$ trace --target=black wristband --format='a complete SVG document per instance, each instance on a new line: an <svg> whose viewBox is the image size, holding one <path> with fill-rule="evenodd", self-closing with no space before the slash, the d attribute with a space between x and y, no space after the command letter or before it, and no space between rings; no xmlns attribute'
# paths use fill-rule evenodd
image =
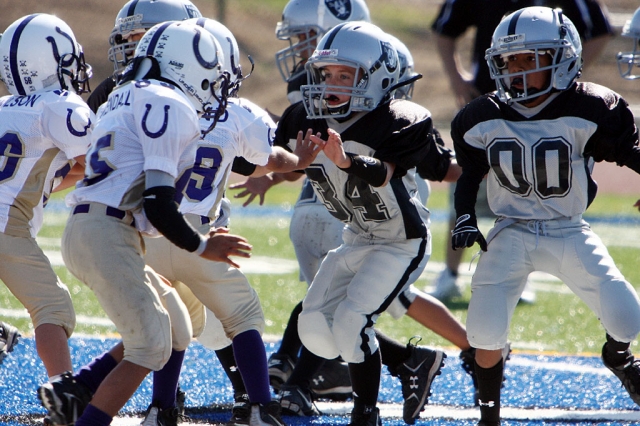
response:
<svg viewBox="0 0 640 426"><path fill-rule="evenodd" d="M347 152L346 154L351 160L351 165L347 168L339 168L342 170L358 177L365 181L374 187L380 187L385 183L387 176L387 169L385 164L378 159L371 157L359 155Z"/></svg>

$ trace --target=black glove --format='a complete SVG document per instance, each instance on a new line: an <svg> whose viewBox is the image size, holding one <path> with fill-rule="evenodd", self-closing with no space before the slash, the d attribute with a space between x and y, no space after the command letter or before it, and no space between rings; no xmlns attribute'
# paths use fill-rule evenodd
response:
<svg viewBox="0 0 640 426"><path fill-rule="evenodd" d="M455 226L452 232L452 245L453 251L460 248L471 247L477 241L482 251L487 251L487 242L477 226L477 221L475 217L468 214L465 214L457 218Z"/></svg>

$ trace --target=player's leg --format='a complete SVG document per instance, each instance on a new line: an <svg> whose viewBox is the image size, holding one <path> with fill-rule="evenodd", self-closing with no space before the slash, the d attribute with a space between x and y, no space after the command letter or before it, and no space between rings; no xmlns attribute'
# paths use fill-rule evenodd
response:
<svg viewBox="0 0 640 426"><path fill-rule="evenodd" d="M181 413L177 403L178 382L185 353L193 335L193 331L189 311L176 290L167 279L157 274L151 267L147 266L145 270L147 278L160 297L163 306L169 314L171 322L172 348L171 354L168 360L161 369L153 372L152 400L146 412L142 424L146 426L161 424L172 424L177 422Z"/></svg>
<svg viewBox="0 0 640 426"><path fill-rule="evenodd" d="M464 253L463 249L455 250L452 249L450 239L445 238L445 265L434 281L432 291L429 293L434 297L442 301L447 301L453 298L458 297L462 294L462 285L458 279L458 269ZM456 217L455 216L454 201L455 183L449 184L449 212L448 229L447 236L454 229Z"/></svg>
<svg viewBox="0 0 640 426"><path fill-rule="evenodd" d="M127 215L123 220L104 215L104 206L92 204L89 213L71 215L63 234L62 249L63 257L70 271L79 279L88 285L121 335L126 349L124 358L104 379L77 423L92 422L103 424L120 410L150 371L160 369L169 358L171 351L171 327L168 313L162 306L160 298L146 276L144 261L142 257L143 250L139 234L131 225L132 218Z"/></svg>
<svg viewBox="0 0 640 426"><path fill-rule="evenodd" d="M354 408L351 418L356 420L361 416L378 416L377 401L381 367L382 365L380 351L373 327L379 314L385 311L390 304L406 286L410 284L422 272L418 265L430 255L429 239L419 240L415 239L403 242L355 247L353 251L346 256L346 265L357 271L347 288L347 297L339 303L334 315L333 333L341 355L349 364L351 378L354 395ZM418 403L421 409L426 399L426 394Z"/></svg>
<svg viewBox="0 0 640 426"><path fill-rule="evenodd" d="M635 359L630 349L630 344L637 336L640 331L640 300L633 286L625 279L599 237L592 231L588 225L579 223L568 226L560 221L547 224L548 238L544 238L545 247L549 253L537 260L541 270L555 275L562 280L590 307L600 320L607 333L607 338L602 350L602 358L605 365L618 377L629 394L636 404L640 405L640 360ZM562 254L562 262L553 263L554 268L549 268L549 259L558 258Z"/></svg>
<svg viewBox="0 0 640 426"><path fill-rule="evenodd" d="M500 396L503 379L504 355L508 347L507 340L510 322L524 286L525 278L533 270L527 250L522 242L523 235L530 233L513 225L499 232L491 242L488 251L482 253L471 283L472 293L466 325L468 340L475 349L475 371L478 384L478 393L481 416L481 423L489 425L499 424L500 414Z"/></svg>
<svg viewBox="0 0 640 426"><path fill-rule="evenodd" d="M264 317L258 296L243 273L239 270L221 262L211 262L204 259L193 260L192 255L187 263L186 259L182 270L176 269L176 275L186 277L181 280L206 307L211 310L222 325L227 337L231 339L235 360L242 376L251 404L252 415L269 416L279 422L279 403L271 400L265 346L261 336L264 329Z"/></svg>
<svg viewBox="0 0 640 426"><path fill-rule="evenodd" d="M11 292L25 307L30 314L34 328L37 351L50 378L72 370L71 359L67 340L74 330L76 322L74 309L68 289L58 278L52 268L48 259L33 238L15 237L0 232L0 269L0 276Z"/></svg>

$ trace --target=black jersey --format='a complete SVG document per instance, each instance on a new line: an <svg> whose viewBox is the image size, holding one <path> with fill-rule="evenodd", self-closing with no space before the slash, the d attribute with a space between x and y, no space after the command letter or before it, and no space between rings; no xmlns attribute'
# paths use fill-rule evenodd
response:
<svg viewBox="0 0 640 426"><path fill-rule="evenodd" d="M496 90L495 82L491 79L488 66L484 58L486 49L490 47L493 33L495 29L505 15L525 7L536 6L558 7L562 9L564 14L573 22L583 42L595 37L607 34L614 34L603 10L596 0L447 0L443 5L437 18L432 25L432 30L439 34L449 37L457 38L466 32L469 27L476 27L476 32L472 55L472 60L475 85L482 94Z"/></svg>
<svg viewBox="0 0 640 426"><path fill-rule="evenodd" d="M584 212L595 196L596 186L591 176L593 162L607 161L626 166L640 173L640 149L638 145L638 134L633 115L624 99L608 88L592 83L575 83L571 88L558 94L531 117L522 116L514 107L502 102L494 95L484 95L472 101L457 114L452 123L451 133L458 163L464 168L455 193L455 205L458 216L472 212L479 182L487 172L487 189L489 205L496 215L525 219L537 219L542 220L576 216Z"/></svg>
<svg viewBox="0 0 640 426"><path fill-rule="evenodd" d="M294 149L298 132L312 128L314 133L320 132L325 140L329 126L340 133L345 151L360 155L374 157L380 160L395 164L396 168L390 183L382 187L375 188L359 178L340 169L321 152L316 159L305 171L317 195L333 216L346 223L355 232L369 235L373 238L392 240L419 238L427 236L428 211L420 202L413 174L408 175L406 171L413 168L426 157L429 147L428 142L433 128L430 112L417 104L403 100L394 100L367 113L356 113L357 117L342 123L333 120L317 119L308 119L303 105L299 103L288 107L278 124L275 145Z"/></svg>
<svg viewBox="0 0 640 426"><path fill-rule="evenodd" d="M109 77L102 81L92 92L87 101L88 105L93 112L96 113L98 109L103 103L107 101L109 95L113 90L116 86L116 82L113 77Z"/></svg>

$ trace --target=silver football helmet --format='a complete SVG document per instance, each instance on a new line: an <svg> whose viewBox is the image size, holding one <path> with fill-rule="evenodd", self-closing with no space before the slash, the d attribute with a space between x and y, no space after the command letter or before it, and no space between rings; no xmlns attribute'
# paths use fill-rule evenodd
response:
<svg viewBox="0 0 640 426"><path fill-rule="evenodd" d="M369 10L364 0L290 0L284 8L281 21L276 26L276 38L289 41L289 47L278 51L275 56L278 67L283 79L288 82L304 73L304 63L313 52L319 39L331 28L341 23L353 21L363 21L370 22Z"/></svg>
<svg viewBox="0 0 640 426"><path fill-rule="evenodd" d="M121 9L116 17L114 27L109 38L110 48L108 52L108 58L113 63L115 72L121 72L133 56L137 45L137 41L128 41L129 37L138 34L142 34L155 25L167 21L179 21L202 16L197 7L190 0L129 0Z"/></svg>
<svg viewBox="0 0 640 426"><path fill-rule="evenodd" d="M618 53L616 57L620 74L623 78L631 80L640 78L640 74L638 70L640 67L640 8L638 8L633 15L631 19L627 21L623 28L621 35L624 37L630 38L632 41L631 49L628 51Z"/></svg>
<svg viewBox="0 0 640 426"><path fill-rule="evenodd" d="M394 92L393 98L398 99L402 99L411 100L413 94L415 81L422 77L414 69L414 60L407 46L395 36L390 35L393 45L396 49L399 57L400 71L398 82L399 85ZM407 84L401 84L407 82Z"/></svg>
<svg viewBox="0 0 640 426"><path fill-rule="evenodd" d="M16 96L23 96L42 91L59 90L72 90L79 94L90 91L88 81L92 74L91 67L85 63L82 47L77 41L70 27L60 18L47 14L33 14L21 18L11 24L2 35L0 39L0 56L3 61L0 74L9 92Z"/></svg>
<svg viewBox="0 0 640 426"><path fill-rule="evenodd" d="M238 44L232 32L223 24L215 20L203 17L191 19L185 22L194 24L203 28L213 35L220 44L222 49L226 70L229 74L230 78L229 84L230 86L229 91L231 96L236 96L240 83L247 77L243 77L240 61L240 54Z"/></svg>
<svg viewBox="0 0 640 426"><path fill-rule="evenodd" d="M161 77L171 81L185 93L196 110L203 113L210 113L215 105L211 102L220 95L220 88L227 84L228 76L224 71L225 67L221 46L209 32L191 23L171 21L155 25L147 31L139 42L135 52L134 61L129 65L135 68L136 64L140 67L140 71L132 70L138 73L136 78L141 78L143 67L139 63L139 58L154 57L158 64ZM223 91L222 96L227 96Z"/></svg>
<svg viewBox="0 0 640 426"><path fill-rule="evenodd" d="M546 7L528 7L519 10L503 18L494 31L491 46L486 52L485 59L488 64L491 76L496 82L498 98L506 103L528 101L553 90L561 91L569 88L580 75L582 68L582 47L579 35L573 23L560 10ZM541 67L538 60L535 68L527 72L508 73L505 58L520 53L535 53L536 58L546 54L550 55L552 59L550 66ZM527 89L527 75L544 70L551 70L550 86L541 90ZM511 87L512 78L523 78L524 90L517 90Z"/></svg>
<svg viewBox="0 0 640 426"><path fill-rule="evenodd" d="M334 118L347 117L354 111L370 111L389 100L399 78L400 66L397 52L389 35L373 24L365 22L348 22L332 28L320 41L316 49L305 65L309 84L301 86L303 101L309 118ZM354 68L356 77L352 86L327 85L324 79L324 68L331 65L339 65ZM349 101L339 106L330 106L326 101L331 98L346 93L350 95Z"/></svg>

